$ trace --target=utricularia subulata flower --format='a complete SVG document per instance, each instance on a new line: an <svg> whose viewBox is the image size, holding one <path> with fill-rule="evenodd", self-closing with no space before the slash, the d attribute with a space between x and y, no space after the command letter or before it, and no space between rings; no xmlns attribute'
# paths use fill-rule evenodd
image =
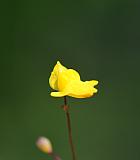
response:
<svg viewBox="0 0 140 160"><path fill-rule="evenodd" d="M93 87L95 86L99 83L98 82L97 80L83 81L80 78L80 76L78 72L73 69L68 69L65 67L58 61L56 65L55 65L53 70L49 79L49 83L52 89L56 90L56 92L51 92L51 96L56 97L70 96L76 98L87 98L93 96L96 92L97 94L97 89Z"/></svg>

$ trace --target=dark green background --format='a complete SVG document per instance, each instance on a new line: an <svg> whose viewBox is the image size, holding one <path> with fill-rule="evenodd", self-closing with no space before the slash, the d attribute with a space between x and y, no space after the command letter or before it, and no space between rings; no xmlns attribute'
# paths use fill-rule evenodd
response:
<svg viewBox="0 0 140 160"><path fill-rule="evenodd" d="M83 80L98 79L99 83L98 87L99 91L95 97L87 99L79 99L69 98L69 104L71 107L71 113L74 141L77 153L77 160L140 160L140 111L139 107L140 57L140 5L139 1L120 0L104 0L67 1L27 0L23 1L7 0L0 5L0 16L1 40L0 55L1 72L0 81L1 85L0 90L1 94L0 99L0 160L52 160L49 156L44 154L37 149L35 145L36 140L40 135L49 137L53 144L55 152L59 153L63 160L71 160L70 150L68 144L68 138L64 111L60 107L63 103L63 98L53 98L49 95L51 90L48 83L49 76L57 60L60 60L66 67L75 69L79 71Z"/></svg>

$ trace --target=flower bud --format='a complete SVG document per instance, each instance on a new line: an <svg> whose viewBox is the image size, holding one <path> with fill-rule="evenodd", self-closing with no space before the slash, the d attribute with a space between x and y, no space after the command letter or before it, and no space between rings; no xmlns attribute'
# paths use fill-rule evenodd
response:
<svg viewBox="0 0 140 160"><path fill-rule="evenodd" d="M45 137L41 137L37 140L36 144L39 149L43 152L47 153L48 154L52 154L53 150L52 149L52 145L50 141L50 140Z"/></svg>

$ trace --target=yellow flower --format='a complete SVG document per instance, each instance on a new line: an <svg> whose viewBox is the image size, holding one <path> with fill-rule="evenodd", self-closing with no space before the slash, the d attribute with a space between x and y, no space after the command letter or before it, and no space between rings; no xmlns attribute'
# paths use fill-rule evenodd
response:
<svg viewBox="0 0 140 160"><path fill-rule="evenodd" d="M88 81L84 81L86 82L81 81L80 76L78 72L72 69L68 69L65 67L58 61L53 70L49 79L49 83L52 89L56 90L58 92L51 92L51 96L55 97L72 96L70 97L81 98L85 98L90 97L94 95L94 93L97 93L97 89L93 87L98 84L98 81L94 80Z"/></svg>

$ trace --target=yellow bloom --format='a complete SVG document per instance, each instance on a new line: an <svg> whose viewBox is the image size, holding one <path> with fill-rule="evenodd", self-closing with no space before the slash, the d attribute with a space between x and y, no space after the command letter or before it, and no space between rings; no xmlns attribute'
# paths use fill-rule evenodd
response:
<svg viewBox="0 0 140 160"><path fill-rule="evenodd" d="M65 67L58 61L53 70L49 79L49 83L52 89L56 90L58 92L51 92L51 96L55 97L72 96L70 97L81 98L85 98L90 97L94 95L94 93L97 93L97 89L93 87L98 84L98 81L95 80L87 81L84 82L80 80L80 76L78 72L72 69L68 69Z"/></svg>

